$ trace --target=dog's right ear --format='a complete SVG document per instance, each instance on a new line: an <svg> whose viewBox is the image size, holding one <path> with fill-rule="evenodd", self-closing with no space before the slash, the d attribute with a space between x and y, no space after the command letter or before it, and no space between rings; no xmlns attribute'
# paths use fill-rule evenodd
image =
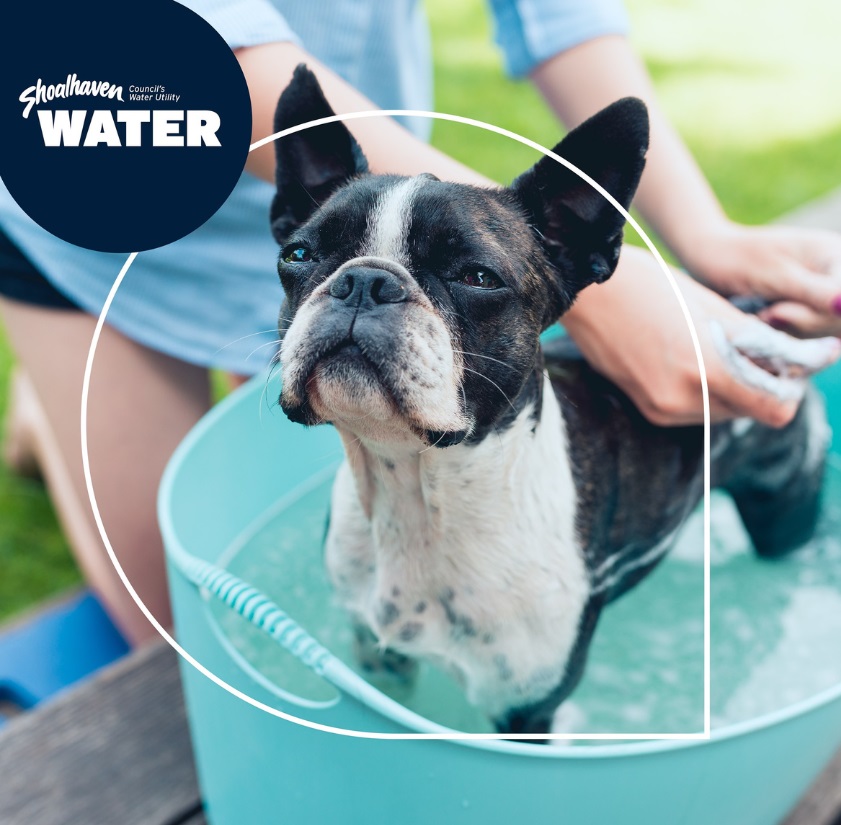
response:
<svg viewBox="0 0 841 825"><path fill-rule="evenodd" d="M337 121L297 132L275 141L277 190L271 206L270 217L272 232L278 243L283 244L293 230L302 223L342 184L354 176L367 172L368 164L358 144L342 122ZM304 123L334 115L313 72L304 64L299 64L295 69L292 80L280 96L274 119L274 131L279 132Z"/></svg>
<svg viewBox="0 0 841 825"><path fill-rule="evenodd" d="M625 218L601 193L571 170L547 155L512 183L512 189L519 195L529 221L537 232L548 258L560 276L551 283L555 297L547 322L552 323L569 307L577 294L591 283L602 283L614 272L620 254ZM629 208L643 172L649 139L649 120L645 104L637 98L625 98L611 104L574 129L555 147L554 152L588 175L612 195L623 208Z"/></svg>

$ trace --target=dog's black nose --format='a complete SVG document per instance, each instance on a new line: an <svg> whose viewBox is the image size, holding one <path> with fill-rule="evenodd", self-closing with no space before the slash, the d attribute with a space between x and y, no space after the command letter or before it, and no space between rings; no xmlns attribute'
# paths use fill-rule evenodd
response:
<svg viewBox="0 0 841 825"><path fill-rule="evenodd" d="M364 308L382 304L399 303L408 299L408 291L398 276L384 269L364 267L351 267L339 275L330 286L329 292L334 297L350 306Z"/></svg>

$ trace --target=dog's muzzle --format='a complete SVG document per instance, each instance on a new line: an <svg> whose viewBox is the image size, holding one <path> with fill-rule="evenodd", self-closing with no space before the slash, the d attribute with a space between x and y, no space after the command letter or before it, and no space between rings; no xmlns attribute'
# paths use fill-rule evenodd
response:
<svg viewBox="0 0 841 825"><path fill-rule="evenodd" d="M299 309L285 336L280 357L285 376L281 405L290 419L311 424L326 420L360 420L363 415L401 419L423 439L441 446L459 442L467 430L461 406L460 372L447 327L407 268L389 259L366 256L347 261L317 289Z"/></svg>

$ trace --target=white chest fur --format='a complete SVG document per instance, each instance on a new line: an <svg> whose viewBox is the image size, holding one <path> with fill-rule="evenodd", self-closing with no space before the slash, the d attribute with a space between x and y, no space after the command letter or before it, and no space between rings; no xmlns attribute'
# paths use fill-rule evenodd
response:
<svg viewBox="0 0 841 825"><path fill-rule="evenodd" d="M376 633L381 644L411 656L428 658L449 669L462 683L469 699L492 715L541 699L562 680L590 588L575 531L576 496L570 469L563 419L547 378L540 423L536 428L527 408L502 435L491 434L476 446L458 446L443 450L400 447L390 450L344 436L348 457L335 482L326 556L329 573L341 604Z"/></svg>

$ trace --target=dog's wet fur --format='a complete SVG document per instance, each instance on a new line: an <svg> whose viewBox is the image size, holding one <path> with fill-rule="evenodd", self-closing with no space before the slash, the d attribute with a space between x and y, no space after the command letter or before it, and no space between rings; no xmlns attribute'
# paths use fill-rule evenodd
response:
<svg viewBox="0 0 841 825"><path fill-rule="evenodd" d="M640 581L659 563L703 492L703 435L701 427L661 428L648 422L621 391L591 368L567 339L541 345L539 335L568 310L581 290L610 278L619 258L624 218L600 193L554 159L544 157L506 188L480 188L423 175L414 178L372 174L358 145L341 121L296 132L277 141L277 193L271 208L272 230L281 248L278 270L287 297L281 312L282 408L291 419L306 425L333 423L343 439L347 459L336 477L326 547L327 566L338 597L357 623L356 644L364 665L410 679L415 658L428 659L452 672L503 733L550 732L554 713L582 677L589 645L603 607ZM827 438L822 406L811 392L791 425L777 431L745 420L712 428L712 481L732 494L759 554L776 557L806 540L815 526ZM647 110L639 100L626 99L613 104L570 133L554 151L591 176L627 209L642 173L648 138ZM278 103L276 132L333 114L313 74L301 65Z"/></svg>

